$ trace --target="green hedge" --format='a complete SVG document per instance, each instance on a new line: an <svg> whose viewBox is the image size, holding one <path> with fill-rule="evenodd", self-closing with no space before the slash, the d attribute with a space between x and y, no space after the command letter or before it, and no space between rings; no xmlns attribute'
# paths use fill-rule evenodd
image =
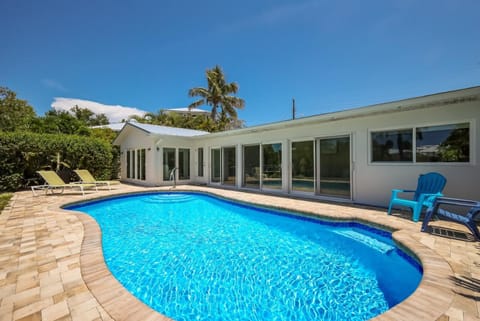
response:
<svg viewBox="0 0 480 321"><path fill-rule="evenodd" d="M112 149L111 145L103 140L82 136L55 134L38 134L27 132L0 132L0 191L13 191L18 189L30 179L37 177L35 171L49 167L55 169L56 161L56 156L59 152L61 162L68 164L71 169L88 169L98 179L110 179L118 176L118 167L114 165L118 160L118 151Z"/></svg>

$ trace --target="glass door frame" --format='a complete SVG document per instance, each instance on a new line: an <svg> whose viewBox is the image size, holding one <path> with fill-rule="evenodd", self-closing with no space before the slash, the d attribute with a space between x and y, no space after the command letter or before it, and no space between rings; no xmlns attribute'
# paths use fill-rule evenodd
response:
<svg viewBox="0 0 480 321"><path fill-rule="evenodd" d="M352 134L348 133L349 134L316 137L315 140L315 195L320 196L325 198L338 199L353 200L353 161L352 157L353 153ZM349 196L343 197L340 195L329 194L325 194L320 192L321 177L321 152L320 141L330 139L340 139L343 138L348 138L349 144L349 171L348 169L349 177Z"/></svg>
<svg viewBox="0 0 480 321"><path fill-rule="evenodd" d="M285 179L284 171L283 156L285 152L285 147L282 141L274 141L272 142L265 142L260 144L260 188L262 191L273 192L284 192L283 188ZM269 145L276 145L280 145L280 151L281 155L280 162L280 188L270 188L264 184L265 173L264 172L264 146Z"/></svg>
<svg viewBox="0 0 480 321"><path fill-rule="evenodd" d="M221 172L220 179L220 183L223 187L224 186L236 187L238 178L237 177L237 146L235 145L227 145L221 147L220 162L221 166L220 167ZM233 149L233 152L235 156L234 163L235 169L234 180L233 184L231 184L225 183L225 167L224 169L225 161L225 156L224 158L225 149Z"/></svg>
<svg viewBox="0 0 480 321"><path fill-rule="evenodd" d="M217 185L221 185L222 179L222 171L221 173L222 167L221 165L222 161L222 151L221 147L210 147L209 150L209 160L210 158L209 167L209 184ZM213 152L218 150L219 154L219 165L218 163L220 174L218 178L218 181L213 181L214 165L214 161Z"/></svg>
<svg viewBox="0 0 480 321"><path fill-rule="evenodd" d="M241 166L242 170L241 183L241 188L243 189L256 190L262 190L262 143L258 142L259 143L243 144L241 146L241 162L242 162ZM258 187L251 186L247 185L246 179L245 166L245 148L248 147L254 147L252 146L258 147L258 174Z"/></svg>
<svg viewBox="0 0 480 321"><path fill-rule="evenodd" d="M288 173L289 177L288 188L288 194L306 195L311 196L316 195L316 185L318 173L316 164L317 150L317 144L316 142L317 138L313 137L304 137L296 139L292 140L289 140L288 146L289 148L289 168ZM314 186L313 191L302 191L293 189L293 180L294 182L293 173L293 144L301 142L311 142L313 147L313 153L312 158L313 156L313 182Z"/></svg>

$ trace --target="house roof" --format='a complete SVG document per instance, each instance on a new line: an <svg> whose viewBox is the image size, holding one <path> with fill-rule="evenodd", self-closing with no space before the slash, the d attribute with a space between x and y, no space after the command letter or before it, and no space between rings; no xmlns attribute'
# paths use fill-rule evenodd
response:
<svg viewBox="0 0 480 321"><path fill-rule="evenodd" d="M237 129L212 133L208 135L212 137L235 135L242 133L262 132L267 130L298 126L302 126L307 124L328 122L351 118L357 118L374 115L392 113L411 110L429 108L441 105L452 104L463 101L476 100L480 100L480 86L473 87L455 90L399 100L366 106L332 112L299 118L292 120L286 120Z"/></svg>
<svg viewBox="0 0 480 321"><path fill-rule="evenodd" d="M175 108L167 109L164 111L169 112L174 112L184 114L188 113L195 114L210 114L210 112L202 109L196 108L192 108L190 109L187 107L183 108Z"/></svg>
<svg viewBox="0 0 480 321"><path fill-rule="evenodd" d="M111 129L115 131L119 131L123 128L126 123L124 122L120 123L113 123L105 125L92 126L91 128L107 128Z"/></svg>
<svg viewBox="0 0 480 321"><path fill-rule="evenodd" d="M122 129L115 140L114 140L113 144L118 144L122 139L123 134L127 128L132 127L136 129L140 130L150 135L176 136L179 137L192 137L204 135L209 134L209 132L204 131L181 128L172 127L147 124L140 123L136 122L127 122Z"/></svg>
<svg viewBox="0 0 480 321"><path fill-rule="evenodd" d="M213 133L195 130L163 126L150 125L137 123L127 123L150 134L198 138L203 136L214 137L236 135L246 133L259 132L288 127L302 126L307 124L328 122L351 118L357 118L374 115L392 113L411 110L429 108L442 105L454 104L463 101L480 100L480 86L479 86L411 98L356 108L300 118L293 120L287 120L249 127ZM113 144L118 144L120 135L127 126L125 126L120 133Z"/></svg>

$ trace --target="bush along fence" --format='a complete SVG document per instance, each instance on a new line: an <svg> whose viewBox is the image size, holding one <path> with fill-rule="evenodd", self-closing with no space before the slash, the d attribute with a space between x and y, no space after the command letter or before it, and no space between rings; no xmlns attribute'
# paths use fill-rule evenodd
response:
<svg viewBox="0 0 480 321"><path fill-rule="evenodd" d="M36 171L42 169L48 169L57 170L65 167L87 169L98 179L108 179L117 178L119 154L118 150L105 141L100 139L82 136L58 134L39 134L27 132L0 132L0 191L14 191L30 184L35 184L38 178Z"/></svg>

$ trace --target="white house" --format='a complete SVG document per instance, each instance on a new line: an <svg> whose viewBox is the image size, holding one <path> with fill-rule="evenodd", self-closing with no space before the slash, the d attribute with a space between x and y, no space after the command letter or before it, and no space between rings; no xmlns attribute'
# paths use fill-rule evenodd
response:
<svg viewBox="0 0 480 321"><path fill-rule="evenodd" d="M171 185L170 174L173 168L177 168L175 175L177 182L183 184L203 184L222 187L344 201L383 206L387 206L392 188L406 188L415 189L419 174L434 171L442 174L448 179L444 192L446 196L480 200L480 131L478 127L480 120L480 86L348 110L216 133L134 123L127 123L114 142L121 148L121 176L123 181L150 186Z"/></svg>

